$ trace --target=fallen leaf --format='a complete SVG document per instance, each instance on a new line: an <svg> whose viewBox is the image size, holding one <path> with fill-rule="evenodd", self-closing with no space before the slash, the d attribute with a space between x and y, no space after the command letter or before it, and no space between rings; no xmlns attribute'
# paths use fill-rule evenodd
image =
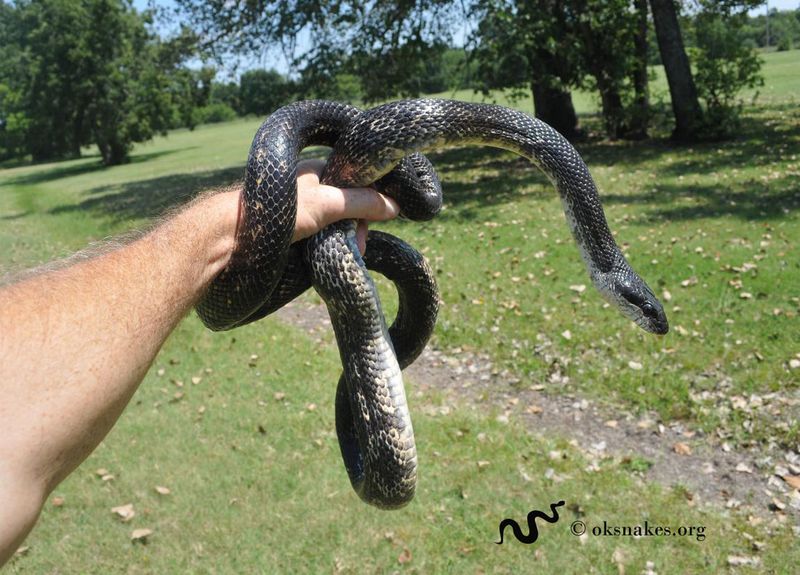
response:
<svg viewBox="0 0 800 575"><path fill-rule="evenodd" d="M783 475L782 478L788 485L794 489L800 490L800 475Z"/></svg>
<svg viewBox="0 0 800 575"><path fill-rule="evenodd" d="M760 558L758 557L739 556L729 555L727 558L728 566L745 566L747 565L756 566L760 564Z"/></svg>
<svg viewBox="0 0 800 575"><path fill-rule="evenodd" d="M109 472L107 469L103 468L100 468L96 470L95 473L97 476L102 477L109 474Z"/></svg>
<svg viewBox="0 0 800 575"><path fill-rule="evenodd" d="M131 540L135 542L137 541L146 542L147 537L153 534L153 530L146 528L141 528L139 529L135 529L131 534Z"/></svg>
<svg viewBox="0 0 800 575"><path fill-rule="evenodd" d="M490 464L490 462L486 460L478 460L477 463L478 468L481 469L488 467Z"/></svg>
<svg viewBox="0 0 800 575"><path fill-rule="evenodd" d="M164 486L155 486L155 491L161 495L167 495L171 494L171 490L168 488Z"/></svg>
<svg viewBox="0 0 800 575"><path fill-rule="evenodd" d="M122 522L128 522L135 516L135 512L133 508L133 504L131 503L111 508L112 513L114 513L119 517Z"/></svg>
<svg viewBox="0 0 800 575"><path fill-rule="evenodd" d="M736 465L735 470L738 472L752 474L753 471L751 467L750 467L746 464L742 462L741 462Z"/></svg>
<svg viewBox="0 0 800 575"><path fill-rule="evenodd" d="M673 450L676 454L683 455L691 455L692 451L691 447L687 444L683 442L676 442L673 446Z"/></svg>
<svg viewBox="0 0 800 575"><path fill-rule="evenodd" d="M54 507L61 507L63 506L65 501L63 497L59 496L56 496L52 498L51 502Z"/></svg>
<svg viewBox="0 0 800 575"><path fill-rule="evenodd" d="M197 376L195 376L191 378L191 381L194 386L195 385L199 384L202 380L202 378Z"/></svg>
<svg viewBox="0 0 800 575"><path fill-rule="evenodd" d="M400 555L399 555L397 559L400 564L405 564L411 561L412 560L412 556L411 552L408 548L404 548Z"/></svg>
<svg viewBox="0 0 800 575"><path fill-rule="evenodd" d="M627 560L627 555L622 548L617 547L612 554L612 561L617 567L619 575L625 575L625 564Z"/></svg>
<svg viewBox="0 0 800 575"><path fill-rule="evenodd" d="M643 369L643 365L641 363L634 361L629 361L628 363L628 367L633 370L639 370Z"/></svg>

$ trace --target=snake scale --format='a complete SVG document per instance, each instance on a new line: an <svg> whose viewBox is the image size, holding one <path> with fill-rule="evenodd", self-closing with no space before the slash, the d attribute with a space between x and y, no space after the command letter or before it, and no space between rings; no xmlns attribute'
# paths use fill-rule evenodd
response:
<svg viewBox="0 0 800 575"><path fill-rule="evenodd" d="M320 181L342 187L373 187L395 199L408 219L421 220L433 218L441 207L441 188L434 170L422 153L453 145L486 145L510 150L528 159L546 174L559 192L566 218L596 290L621 313L650 333L665 334L669 327L663 308L649 287L630 266L611 236L593 179L574 146L544 122L520 112L494 105L431 99L394 101L365 111L349 105L326 101L302 101L280 108L261 125L253 141L247 163L242 200L244 222L237 233L237 247L227 268L215 279L197 307L200 318L212 330L227 330L268 315L313 285L329 309L344 369L336 393L336 426L341 452L353 487L362 499L381 508L399 508L413 497L416 482L417 454L400 371L420 354L432 332L438 309L438 296L434 276L421 255L403 241L387 234L370 231L365 256L360 253L355 240L355 222L345 220L329 226L308 240L291 244L297 211L296 168L299 151L310 145L333 147ZM376 289L367 268L388 276L398 288L400 306L395 323L387 329Z"/></svg>

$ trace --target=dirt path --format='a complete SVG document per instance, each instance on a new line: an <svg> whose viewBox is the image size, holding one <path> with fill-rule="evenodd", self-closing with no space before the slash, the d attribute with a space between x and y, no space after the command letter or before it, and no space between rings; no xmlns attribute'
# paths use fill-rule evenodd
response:
<svg viewBox="0 0 800 575"><path fill-rule="evenodd" d="M800 526L800 491L791 488L781 476L800 475L800 454L789 452L766 452L760 449L735 449L711 436L689 429L679 422L660 422L653 416L637 417L575 395L557 395L545 393L544 386L528 386L508 373L496 370L488 357L454 350L446 354L439 350L426 349L417 361L404 372L418 390L436 389L453 397L452 404L465 405L488 413L495 406L500 422L516 421L540 434L560 436L572 441L591 463L609 456L625 458L651 466L643 472L645 479L667 486L681 485L696 504L708 503L742 510L748 513L780 522L789 521ZM276 314L283 321L304 330L315 338L330 332L330 323L325 306L294 302Z"/></svg>

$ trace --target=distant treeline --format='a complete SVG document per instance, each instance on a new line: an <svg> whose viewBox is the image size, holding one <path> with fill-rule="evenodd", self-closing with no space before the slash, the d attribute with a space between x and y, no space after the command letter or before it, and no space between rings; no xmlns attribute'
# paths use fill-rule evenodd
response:
<svg viewBox="0 0 800 575"><path fill-rule="evenodd" d="M292 79L273 70L256 69L242 73L238 82L212 82L208 103L203 103L208 109L201 114L204 121L218 121L227 119L221 117L224 105L226 115L267 115L281 105L298 98L323 98L356 103L365 101L365 95L360 78L352 73L340 72L326 82L317 83L317 77L301 75L298 79ZM432 94L462 89L480 89L481 85L477 78L477 63L469 61L467 52L463 49L450 48L442 51L422 64L417 72L409 74L408 81L415 83L411 91L421 94Z"/></svg>
<svg viewBox="0 0 800 575"><path fill-rule="evenodd" d="M792 11L778 11L774 9L770 11L769 17L762 15L755 17L750 17L744 27L743 33L747 41L760 48L776 48L780 51L785 51L800 47L800 9Z"/></svg>

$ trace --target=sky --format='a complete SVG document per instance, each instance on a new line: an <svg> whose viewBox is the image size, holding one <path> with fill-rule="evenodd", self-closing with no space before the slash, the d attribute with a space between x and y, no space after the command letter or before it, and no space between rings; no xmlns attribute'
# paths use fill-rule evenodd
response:
<svg viewBox="0 0 800 575"><path fill-rule="evenodd" d="M796 0L769 0L768 2L770 10L773 9L777 9L780 11L797 9L800 5L800 1ZM764 14L766 7L761 7L751 11L751 15Z"/></svg>

